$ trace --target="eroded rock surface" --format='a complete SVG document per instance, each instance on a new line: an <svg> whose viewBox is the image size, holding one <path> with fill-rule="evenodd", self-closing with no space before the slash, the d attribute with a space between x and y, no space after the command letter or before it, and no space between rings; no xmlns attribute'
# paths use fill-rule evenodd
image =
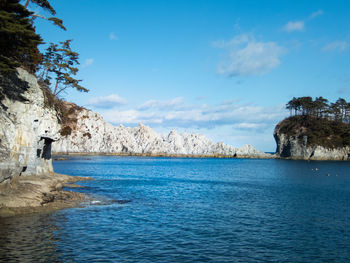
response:
<svg viewBox="0 0 350 263"><path fill-rule="evenodd" d="M246 145L240 148L236 148L221 142L215 143L201 134L178 133L176 130L172 130L169 134L165 135L158 134L152 129L146 125L140 124L136 127L114 126L108 123L98 114L86 109L80 109L75 127L69 135L62 136L60 140L53 145L53 151L57 153L96 153L119 154L132 154L171 155L177 155L200 156L204 155L209 156L229 156L264 157L269 156L249 145Z"/></svg>
<svg viewBox="0 0 350 263"><path fill-rule="evenodd" d="M51 142L57 137L60 126L57 119L55 110L45 106L45 100L43 92L40 88L35 77L22 69L18 69L18 74L19 78L11 78L0 76L0 177L0 184L8 182L12 179L21 175L39 175L48 174L53 172L51 161Z"/></svg>

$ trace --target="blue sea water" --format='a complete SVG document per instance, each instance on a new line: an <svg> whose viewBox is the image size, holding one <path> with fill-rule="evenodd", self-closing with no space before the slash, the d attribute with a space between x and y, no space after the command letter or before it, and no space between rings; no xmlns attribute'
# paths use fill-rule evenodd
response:
<svg viewBox="0 0 350 263"><path fill-rule="evenodd" d="M78 190L93 196L83 207L63 210L47 214L35 214L2 219L0 223L0 262L293 262L350 262L350 162L320 162L250 159L210 159L123 157L102 156L90 157L76 157L54 163L55 172L66 174L93 177L94 181L79 182L87 188Z"/></svg>

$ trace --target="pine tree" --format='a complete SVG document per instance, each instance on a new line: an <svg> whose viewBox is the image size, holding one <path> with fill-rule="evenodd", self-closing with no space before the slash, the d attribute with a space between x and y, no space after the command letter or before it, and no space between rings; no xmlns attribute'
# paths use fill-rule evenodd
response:
<svg viewBox="0 0 350 263"><path fill-rule="evenodd" d="M68 88L73 88L81 92L87 92L89 90L79 85L80 80L74 78L78 71L77 65L79 65L79 60L78 62L79 54L71 50L70 44L72 40L67 40L63 42L59 42L60 46L57 44L51 43L43 57L43 61L41 71L39 75L41 82L46 84L47 86L51 86L51 90L54 96L58 96L59 95ZM53 80L53 83L50 82Z"/></svg>
<svg viewBox="0 0 350 263"><path fill-rule="evenodd" d="M314 103L315 103L316 112L316 116L319 117L323 117L323 114L326 113L328 106L328 100L321 96L316 98Z"/></svg>
<svg viewBox="0 0 350 263"><path fill-rule="evenodd" d="M27 8L28 8L29 3L32 2L40 7L45 11L51 14L51 15L55 15L57 13L47 0L26 0L24 7ZM50 21L51 21L56 25L60 27L61 29L65 30L67 29L63 26L63 22L61 19L54 17L50 17L48 18L41 15L32 13L33 18L37 17Z"/></svg>
<svg viewBox="0 0 350 263"><path fill-rule="evenodd" d="M29 11L19 3L19 0L0 0L0 72L7 73L15 70L15 67L22 66L31 72L35 72L41 60L41 55L38 49L38 45L42 43L40 35L36 34L35 30L32 24L31 16L33 13Z"/></svg>

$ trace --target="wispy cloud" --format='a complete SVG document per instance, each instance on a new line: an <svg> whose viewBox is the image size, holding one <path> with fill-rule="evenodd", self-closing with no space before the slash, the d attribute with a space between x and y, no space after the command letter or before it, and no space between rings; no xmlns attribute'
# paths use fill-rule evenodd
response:
<svg viewBox="0 0 350 263"><path fill-rule="evenodd" d="M345 41L335 41L328 44L323 47L323 51L335 51L342 52L346 51L349 47L349 43Z"/></svg>
<svg viewBox="0 0 350 263"><path fill-rule="evenodd" d="M90 99L87 104L88 106L92 106L98 108L107 109L111 109L117 106L121 105L126 104L126 100L118 95L116 94L112 94L107 96L102 96Z"/></svg>
<svg viewBox="0 0 350 263"><path fill-rule="evenodd" d="M117 35L113 32L110 32L109 37L110 40L118 40L118 39Z"/></svg>
<svg viewBox="0 0 350 263"><path fill-rule="evenodd" d="M304 21L291 21L287 23L283 28L283 30L287 32L300 31L304 31L305 26Z"/></svg>
<svg viewBox="0 0 350 263"><path fill-rule="evenodd" d="M311 14L310 13L309 19L313 19L324 14L323 10L320 10L316 11Z"/></svg>
<svg viewBox="0 0 350 263"><path fill-rule="evenodd" d="M162 110L170 110L178 108L183 105L183 99L182 97L178 97L173 99L165 101L155 100L151 100L147 101L138 107L138 110L151 110L149 109L157 110L155 109Z"/></svg>
<svg viewBox="0 0 350 263"><path fill-rule="evenodd" d="M221 62L218 68L218 73L232 77L235 76L248 76L265 74L274 68L280 66L280 57L285 53L285 49L277 44L276 42L270 42L256 41L254 37L246 34L239 35L228 41L217 41L213 43L214 47L227 49L228 52L226 56L226 60Z"/></svg>
<svg viewBox="0 0 350 263"><path fill-rule="evenodd" d="M85 60L82 66L84 68L90 66L94 63L94 59L93 58L89 58Z"/></svg>
<svg viewBox="0 0 350 263"><path fill-rule="evenodd" d="M300 31L305 31L305 24L307 20L312 20L324 14L323 10L317 10L309 15L307 19L301 20L290 21L285 24L283 28L283 31L288 32L288 33L297 31L302 32Z"/></svg>

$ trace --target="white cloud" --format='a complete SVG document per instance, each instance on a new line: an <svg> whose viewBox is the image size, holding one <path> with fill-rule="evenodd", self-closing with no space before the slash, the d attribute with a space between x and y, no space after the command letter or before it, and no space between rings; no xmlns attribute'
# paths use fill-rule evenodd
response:
<svg viewBox="0 0 350 263"><path fill-rule="evenodd" d="M328 44L323 47L323 51L336 51L343 52L347 50L349 46L349 43L345 41L335 41Z"/></svg>
<svg viewBox="0 0 350 263"><path fill-rule="evenodd" d="M284 31L288 32L299 31L303 31L305 27L304 21L291 21L287 23L283 28Z"/></svg>
<svg viewBox="0 0 350 263"><path fill-rule="evenodd" d="M114 32L111 32L109 35L109 39L112 40L118 40L118 38Z"/></svg>
<svg viewBox="0 0 350 263"><path fill-rule="evenodd" d="M196 128L212 128L229 125L236 129L245 130L254 130L265 129L273 125L285 117L287 113L283 105L269 108L265 108L254 105L238 103L237 101L229 101L216 105L198 104L186 105L181 101L181 105L174 102L180 99L178 98L171 100L175 104L166 106L161 102L155 100L146 102L136 109L129 109L124 111L119 109L108 109L102 113L106 120L117 125L121 123L127 125L134 125L141 123L153 126L169 127Z"/></svg>
<svg viewBox="0 0 350 263"><path fill-rule="evenodd" d="M258 130L266 128L266 124L264 123L251 123L243 122L241 123L240 123L233 125L233 129L234 128L242 130Z"/></svg>
<svg viewBox="0 0 350 263"><path fill-rule="evenodd" d="M309 16L309 19L313 19L319 16L323 15L324 11L323 13L323 10L319 10L314 12Z"/></svg>
<svg viewBox="0 0 350 263"><path fill-rule="evenodd" d="M94 63L94 59L93 58L89 58L85 60L83 65L81 66L84 68L90 66Z"/></svg>
<svg viewBox="0 0 350 263"><path fill-rule="evenodd" d="M301 20L297 20L299 21L290 21L283 27L283 31L289 32L300 31L304 31L305 29L305 21ZM318 10L310 14L308 18L303 20L309 21L314 19L319 16L323 15L323 10Z"/></svg>
<svg viewBox="0 0 350 263"><path fill-rule="evenodd" d="M285 53L285 49L277 44L276 42L261 42L257 41L251 36L244 34L236 37L228 41L218 41L213 43L214 46L220 48L224 48L228 50L228 54L226 60L219 64L218 73L230 76L248 76L265 74L274 68L280 66L280 57Z"/></svg>
<svg viewBox="0 0 350 263"><path fill-rule="evenodd" d="M87 104L90 106L96 107L97 108L110 109L115 107L126 103L126 100L118 95L116 94L112 94L107 96L102 96L90 99Z"/></svg>
<svg viewBox="0 0 350 263"><path fill-rule="evenodd" d="M140 106L139 105L138 110L145 110L154 109L167 110L176 108L182 105L183 103L183 99L182 97L178 97L171 100L166 101L152 100L147 101Z"/></svg>

